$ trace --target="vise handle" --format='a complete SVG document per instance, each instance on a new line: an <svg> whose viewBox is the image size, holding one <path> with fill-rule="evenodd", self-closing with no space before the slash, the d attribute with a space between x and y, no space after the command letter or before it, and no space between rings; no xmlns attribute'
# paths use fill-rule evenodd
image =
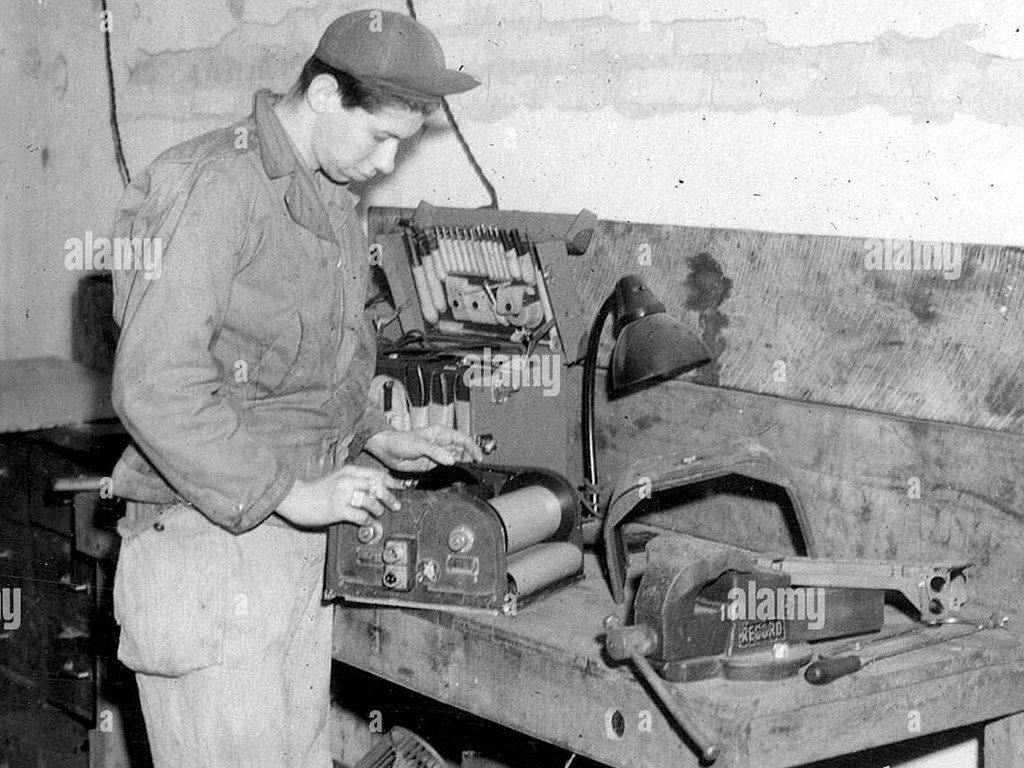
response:
<svg viewBox="0 0 1024 768"><path fill-rule="evenodd" d="M656 645L656 639L652 630L644 625L622 626L619 617L613 614L604 619L605 636L605 647L610 657L615 660L629 660L657 697L686 736L698 749L702 760L709 764L715 762L720 750L718 744L710 740L691 720L688 714L681 708L673 695L666 687L644 655Z"/></svg>

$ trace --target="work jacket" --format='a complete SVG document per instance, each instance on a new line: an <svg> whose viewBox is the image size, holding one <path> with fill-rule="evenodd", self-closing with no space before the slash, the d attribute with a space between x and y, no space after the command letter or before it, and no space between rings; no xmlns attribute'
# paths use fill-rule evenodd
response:
<svg viewBox="0 0 1024 768"><path fill-rule="evenodd" d="M271 515L298 479L309 480L323 476L359 452L367 439L385 426L382 414L367 407L366 393L375 367L375 341L364 311L369 272L369 248L355 210L357 197L320 175L307 172L273 110L274 96L263 90L256 94L253 114L237 124L190 140L165 152L134 180L123 197L115 221L115 237L141 239L162 259L158 269L114 269L114 313L121 330L113 381L114 405L133 441L114 469L113 493L135 501L188 504L230 532L247 531Z"/></svg>

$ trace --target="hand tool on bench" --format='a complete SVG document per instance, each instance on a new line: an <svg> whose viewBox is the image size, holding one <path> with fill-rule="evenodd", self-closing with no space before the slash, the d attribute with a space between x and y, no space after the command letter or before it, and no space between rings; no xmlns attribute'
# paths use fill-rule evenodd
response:
<svg viewBox="0 0 1024 768"><path fill-rule="evenodd" d="M633 600L633 623L628 627L606 619L604 644L612 660L628 659L707 759L711 745L683 714L672 708L673 697L666 698L665 686L651 682L656 675L673 682L688 682L719 676L736 681L770 681L793 676L814 657L810 642L875 632L883 628L885 588L900 589L900 575L910 570L950 581L949 569L942 566L905 566L889 563L884 565L897 575L888 583L881 581L879 564L865 563L864 589L848 585L855 580L857 563L799 558L799 578L815 584L809 588L793 584L797 578L779 567L781 558L766 557L758 553L681 534L662 534L647 544L648 559ZM831 585L829 578L836 575L838 586ZM951 622L957 617L947 617L936 622Z"/></svg>
<svg viewBox="0 0 1024 768"><path fill-rule="evenodd" d="M979 621L968 631L956 633L952 636L929 637L922 642L901 646L887 651L850 655L835 655L812 662L805 671L804 676L809 683L816 685L824 685L860 670L874 662L966 637L981 631L1004 627L1008 620L1007 616L995 613L987 619ZM925 626L936 627L952 623L962 624L970 622L944 620ZM878 638L878 645L894 639L894 637ZM865 643L865 647L877 643Z"/></svg>
<svg viewBox="0 0 1024 768"><path fill-rule="evenodd" d="M969 618L965 616L951 616L941 619L915 623L909 626L897 631L868 638L860 637L854 641L846 643L838 647L828 647L825 652L819 652L819 658L829 658L859 652L870 646L885 644L907 636L920 634L925 630L951 624L963 624L977 627L998 620L1004 623L1009 619L1004 615L995 613L986 619Z"/></svg>
<svg viewBox="0 0 1024 768"><path fill-rule="evenodd" d="M939 581L958 584L956 606L967 601L966 584L962 566L795 559L800 565L794 574L778 567L782 558L770 558L758 553L681 534L661 534L647 544L647 561L633 601L633 621L656 639L648 654L652 666L666 679L683 682L718 676L740 680L772 680L794 675L813 655L808 643L874 633L883 628L886 591L894 591L915 600L924 622L928 622L928 607L934 600L928 591L920 591L920 584L903 578L906 573L918 574L919 581L936 587ZM880 576L887 570L894 574L887 582ZM856 582L858 569L862 570L862 583Z"/></svg>

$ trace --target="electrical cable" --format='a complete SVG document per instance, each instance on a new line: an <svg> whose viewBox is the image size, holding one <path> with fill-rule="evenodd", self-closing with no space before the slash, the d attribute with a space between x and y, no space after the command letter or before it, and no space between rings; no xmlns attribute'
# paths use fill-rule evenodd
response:
<svg viewBox="0 0 1024 768"><path fill-rule="evenodd" d="M441 339L433 338L428 340L423 331L416 329L411 329L403 334L399 339L393 340L377 337L378 356L383 356L394 353L421 353L425 355L425 359L441 359L438 355L459 356L476 352L477 348L467 344L464 338Z"/></svg>
<svg viewBox="0 0 1024 768"><path fill-rule="evenodd" d="M108 80L108 88L110 103L110 122L114 141L115 157L120 175L125 188L131 183L131 178L124 154L121 140L117 110L117 99L112 60L110 32L111 26L108 22L103 29L105 53L105 63ZM109 22L110 16L107 0L101 0L102 17Z"/></svg>
<svg viewBox="0 0 1024 768"><path fill-rule="evenodd" d="M493 185L487 177L464 136L446 98L442 97L441 104L445 114L454 131L457 140L478 178L487 191L490 201L489 205L485 206L496 210L500 208L496 191ZM405 0L410 17L415 20L417 18L413 0Z"/></svg>
<svg viewBox="0 0 1024 768"><path fill-rule="evenodd" d="M124 187L131 183L131 177L124 154L119 125L116 88L112 62L110 31L110 24L103 29L105 54L105 63L108 81L108 89L110 101L110 122L113 135L116 162ZM490 199L489 207L495 209L500 208L496 191L477 160L462 131L446 99L442 97L441 104L445 114L465 155L478 178L486 190ZM410 17L416 20L416 11L412 0L406 0ZM101 8L106 18L109 13L107 0L101 0Z"/></svg>

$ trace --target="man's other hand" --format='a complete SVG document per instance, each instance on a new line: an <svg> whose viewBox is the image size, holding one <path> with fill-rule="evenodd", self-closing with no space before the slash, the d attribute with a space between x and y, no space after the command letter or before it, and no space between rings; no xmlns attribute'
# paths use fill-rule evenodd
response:
<svg viewBox="0 0 1024 768"><path fill-rule="evenodd" d="M401 505L392 490L405 487L405 482L379 469L346 465L336 471L315 481L296 481L291 491L277 509L277 513L296 526L312 528L325 526L340 522L349 522L363 526L382 514L385 509L398 510Z"/></svg>
<svg viewBox="0 0 1024 768"><path fill-rule="evenodd" d="M431 426L410 431L386 430L373 435L366 444L365 450L385 465L397 471L410 472L425 472L439 465L449 465L461 461L481 461L484 455L472 437L456 430L441 426Z"/></svg>

